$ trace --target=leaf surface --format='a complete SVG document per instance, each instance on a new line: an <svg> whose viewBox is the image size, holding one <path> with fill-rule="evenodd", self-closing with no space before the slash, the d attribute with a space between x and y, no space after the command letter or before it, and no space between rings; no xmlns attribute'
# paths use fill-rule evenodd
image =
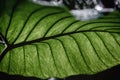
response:
<svg viewBox="0 0 120 80"><path fill-rule="evenodd" d="M69 12L62 8L58 7L42 6L28 2L25 1L21 2L16 2L9 11L6 9L2 12L2 16L0 16L0 33L6 45L0 44L0 71L5 72L11 74L17 74L27 76L33 76L41 78L56 77L61 77L61 78L72 75L81 74L94 74L112 67L116 65L120 64L120 13L116 11L108 15L109 16L101 17L100 19L88 21L79 21L74 18Z"/></svg>

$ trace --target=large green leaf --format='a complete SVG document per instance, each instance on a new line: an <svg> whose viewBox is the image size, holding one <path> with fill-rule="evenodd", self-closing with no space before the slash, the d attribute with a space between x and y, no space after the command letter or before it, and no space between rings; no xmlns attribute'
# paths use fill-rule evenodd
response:
<svg viewBox="0 0 120 80"><path fill-rule="evenodd" d="M24 1L22 2L16 2L14 6L12 3L13 7L13 8L9 7L5 9L2 13L0 17L0 33L2 37L5 42L5 45L1 44L0 47L0 70L1 72L5 72L11 74L17 74L27 76L32 76L41 78L56 77L65 77L70 75L83 74L94 74L101 71L105 70L114 66L120 64L120 13L116 11L112 13L105 17L100 18L100 19L88 21L79 21L74 19L74 18L69 12L62 8L56 7L42 6L28 2Z"/></svg>

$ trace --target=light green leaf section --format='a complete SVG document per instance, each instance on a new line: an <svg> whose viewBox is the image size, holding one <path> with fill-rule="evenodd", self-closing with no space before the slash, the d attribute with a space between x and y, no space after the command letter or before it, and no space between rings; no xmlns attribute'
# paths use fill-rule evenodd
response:
<svg viewBox="0 0 120 80"><path fill-rule="evenodd" d="M75 20L75 19L69 12L62 8L58 7L41 6L33 3L24 1L24 2L19 3L12 9L10 14L8 14L6 10L0 17L0 32L7 46L5 49L1 43L0 46L0 70L1 72L5 72L11 74L17 74L27 76L32 76L41 78L58 77L62 78L67 76L81 74L94 74L112 67L116 65L120 64L120 13L116 11L106 16L96 20L86 21L81 21Z"/></svg>
<svg viewBox="0 0 120 80"><path fill-rule="evenodd" d="M0 53L1 55L4 49L4 45L0 44Z"/></svg>

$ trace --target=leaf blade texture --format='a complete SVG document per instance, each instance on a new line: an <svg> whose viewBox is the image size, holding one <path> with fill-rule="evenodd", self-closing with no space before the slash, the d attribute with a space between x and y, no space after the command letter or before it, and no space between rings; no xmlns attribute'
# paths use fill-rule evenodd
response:
<svg viewBox="0 0 120 80"><path fill-rule="evenodd" d="M23 1L24 2L15 3L15 4L12 9L11 7L10 10L12 11L8 11L8 9L5 9L0 17L0 34L1 34L4 41L5 41L5 45L0 44L0 70L1 72L5 72L11 74L17 74L27 76L33 76L41 78L55 77L59 77L61 78L72 75L81 74L94 74L112 67L116 65L120 64L120 30L120 13L116 11L106 16L96 20L86 21L79 21L74 18L68 11L62 8L58 7L42 6L29 2Z"/></svg>

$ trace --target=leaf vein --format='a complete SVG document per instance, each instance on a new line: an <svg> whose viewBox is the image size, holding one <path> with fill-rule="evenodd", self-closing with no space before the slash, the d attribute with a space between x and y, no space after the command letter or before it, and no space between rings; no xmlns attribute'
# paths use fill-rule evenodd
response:
<svg viewBox="0 0 120 80"><path fill-rule="evenodd" d="M87 25L98 23L113 23L120 24L120 22L108 21L104 22L106 21L101 22L97 21L99 22L89 22L82 25L75 30L76 31L83 27L85 27Z"/></svg>
<svg viewBox="0 0 120 80"><path fill-rule="evenodd" d="M53 53L51 46L48 42L42 42L40 43L44 43L48 45L50 50L51 54L54 64L55 67L57 72L58 72L59 76L60 74L60 73L57 67L57 65L55 61L55 59Z"/></svg>
<svg viewBox="0 0 120 80"><path fill-rule="evenodd" d="M38 61L39 66L41 74L44 76L43 72L41 67L39 54L38 47L39 46L35 45L37 53Z"/></svg>
<svg viewBox="0 0 120 80"><path fill-rule="evenodd" d="M92 47L94 52L95 52L97 57L105 66L106 67L108 68L109 67L102 59L99 55L94 46L92 42L87 34L83 33L84 36L86 36Z"/></svg>
<svg viewBox="0 0 120 80"><path fill-rule="evenodd" d="M47 17L52 15L59 14L63 13L65 11L58 11L60 12L56 12L48 14L39 19L37 22L33 27L29 33L24 40L25 41L26 41L32 32L41 20L42 20Z"/></svg>
<svg viewBox="0 0 120 80"><path fill-rule="evenodd" d="M95 32L95 34L99 37L106 49L110 54L113 58L114 59L117 61L119 61L110 51L106 45L104 41L99 34Z"/></svg>
<svg viewBox="0 0 120 80"><path fill-rule="evenodd" d="M17 0L13 6L12 9L9 22L6 30L5 37L6 39L7 37L8 31L10 27L13 17L16 7L17 8L19 1L20 0Z"/></svg>
<svg viewBox="0 0 120 80"><path fill-rule="evenodd" d="M58 23L58 22L67 18L70 18L74 16L66 16L64 17L63 17L60 19L54 22L49 28L46 32L43 37L45 37L50 30L51 30L54 25Z"/></svg>
<svg viewBox="0 0 120 80"><path fill-rule="evenodd" d="M94 73L94 72L91 68L87 63L87 61L86 61L84 56L79 45L79 44L74 36L70 35L69 35L75 42L77 44L79 51L80 52L84 62L88 69L89 71L90 69L90 72Z"/></svg>
<svg viewBox="0 0 120 80"><path fill-rule="evenodd" d="M61 40L57 38L54 39L57 40L61 43L61 44L65 52L65 54L71 67L75 72L77 72L72 65L72 64L70 60L67 52L63 42Z"/></svg>

